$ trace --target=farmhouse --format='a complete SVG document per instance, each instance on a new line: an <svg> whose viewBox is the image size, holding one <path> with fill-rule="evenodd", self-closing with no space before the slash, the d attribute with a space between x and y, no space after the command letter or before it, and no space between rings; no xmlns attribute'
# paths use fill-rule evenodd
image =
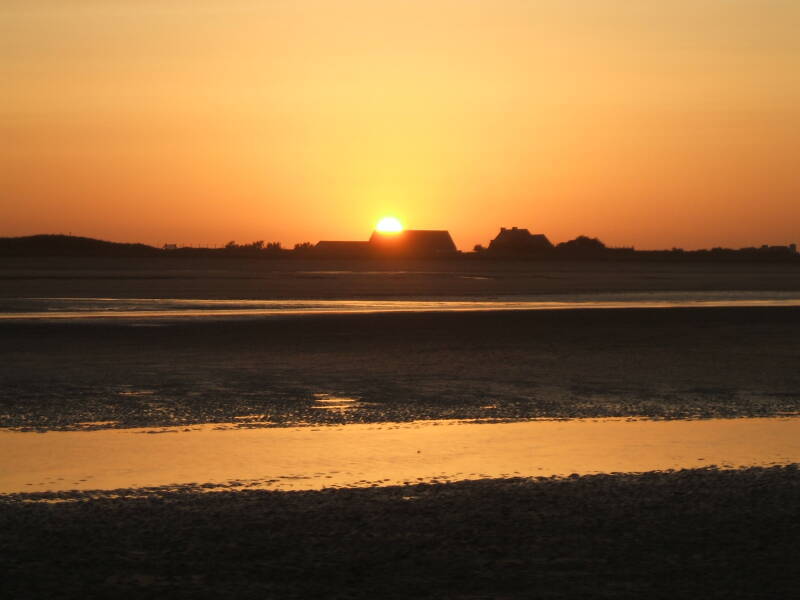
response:
<svg viewBox="0 0 800 600"><path fill-rule="evenodd" d="M314 248L314 253L326 257L443 257L456 255L458 251L448 231L442 230L405 230L397 232L373 232L369 241L320 241Z"/></svg>
<svg viewBox="0 0 800 600"><path fill-rule="evenodd" d="M528 229L513 227L510 229L503 227L498 234L490 243L488 249L493 252L509 254L526 253L545 251L552 249L553 245L544 234L531 234Z"/></svg>
<svg viewBox="0 0 800 600"><path fill-rule="evenodd" d="M448 231L440 230L406 230L394 233L373 232L369 243L375 253L381 255L426 256L444 256L456 254L457 249Z"/></svg>

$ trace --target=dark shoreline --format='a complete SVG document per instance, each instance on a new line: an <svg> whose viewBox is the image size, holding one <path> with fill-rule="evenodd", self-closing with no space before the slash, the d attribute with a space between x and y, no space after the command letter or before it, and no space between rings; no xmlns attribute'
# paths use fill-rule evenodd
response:
<svg viewBox="0 0 800 600"><path fill-rule="evenodd" d="M165 259L46 258L34 259L0 259L0 297L85 297L231 299L318 299L487 298L505 296L634 292L729 291L800 291L800 263L667 263L566 261L398 260L262 260L250 258L212 259Z"/></svg>
<svg viewBox="0 0 800 600"><path fill-rule="evenodd" d="M670 598L790 598L800 584L800 480L797 465L727 471L710 469L525 480L520 479L313 492L154 492L126 497L107 496L66 503L26 503L26 496L0 497L0 555L5 573L0 586L9 598L84 598L92 596L190 598Z"/></svg>
<svg viewBox="0 0 800 600"><path fill-rule="evenodd" d="M0 322L0 426L37 430L81 428L85 422L116 421L115 427L145 427L233 421L247 415L283 426L446 419L504 419L601 417L697 418L770 416L800 410L800 373L797 368L797 341L800 337L800 308L681 308L453 313L403 313L307 316L256 320L171 322L157 327L136 327L120 322ZM362 399L364 406L345 415L313 409L315 393Z"/></svg>

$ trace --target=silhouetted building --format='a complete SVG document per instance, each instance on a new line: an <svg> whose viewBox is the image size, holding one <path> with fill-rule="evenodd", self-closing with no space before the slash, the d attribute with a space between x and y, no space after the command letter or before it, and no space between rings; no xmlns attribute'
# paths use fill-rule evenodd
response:
<svg viewBox="0 0 800 600"><path fill-rule="evenodd" d="M488 249L493 252L510 253L526 253L544 251L552 249L553 245L544 234L531 234L528 229L513 227L510 229L503 227L497 236L490 243Z"/></svg>
<svg viewBox="0 0 800 600"><path fill-rule="evenodd" d="M369 241L319 241L311 252L321 257L386 257L391 256L414 257L439 257L456 255L458 251L448 231L406 230L394 233L373 232Z"/></svg>
<svg viewBox="0 0 800 600"><path fill-rule="evenodd" d="M406 230L396 233L384 233L376 231L371 235L369 243L375 252L380 255L424 256L428 257L453 255L457 253L457 249L448 231L440 230Z"/></svg>

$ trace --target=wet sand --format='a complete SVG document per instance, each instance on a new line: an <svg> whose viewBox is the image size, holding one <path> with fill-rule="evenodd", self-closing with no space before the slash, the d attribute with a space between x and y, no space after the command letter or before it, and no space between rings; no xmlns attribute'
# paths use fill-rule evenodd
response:
<svg viewBox="0 0 800 600"><path fill-rule="evenodd" d="M798 355L800 308L752 307L302 316L246 321L0 323L0 426L18 429L0 434L0 440L18 440L0 454L3 478L16 493L0 495L0 596L12 598L518 598L789 598L800 587L800 479L796 465L738 468L749 464L797 461L795 420L772 418L800 410ZM0 262L0 296L8 300L28 296L219 299L489 299L503 295L654 291L800 290L800 270L791 265L512 264L353 264L338 261L289 265L271 261L185 262L40 260ZM490 421L622 417L611 423L551 422L537 439L525 432L539 423ZM579 476L589 470L670 469L713 463L723 468ZM466 429L414 421L482 419ZM515 473L562 473L568 477L519 477ZM280 477L260 469L269 461L282 469ZM625 422L629 417L650 417L659 422ZM273 491L325 485L325 490ZM177 433L136 433L166 427ZM716 422L715 417L760 417ZM488 475L499 479L456 480Z"/></svg>
<svg viewBox="0 0 800 600"><path fill-rule="evenodd" d="M336 487L387 486L423 482L621 472L639 472L712 466L729 468L764 465L800 463L800 418L686 421L571 420L491 424L428 421L406 424L347 425L343 427L240 429L234 424L176 429L140 429L36 433L0 432L0 452L5 467L0 471L0 493L78 490L107 490L165 486L179 488L308 490Z"/></svg>
<svg viewBox="0 0 800 600"><path fill-rule="evenodd" d="M487 480L447 484L297 492L244 491L207 494L159 491L129 496L112 495L55 504L0 500L0 553L4 574L0 583L7 598L418 598L473 599L477 598L752 599L795 597L800 581L797 547L800 534L800 477L796 466L723 471L703 470L532 480Z"/></svg>
<svg viewBox="0 0 800 600"><path fill-rule="evenodd" d="M198 298L235 299L376 299L462 297L540 294L627 292L763 290L800 291L800 263L678 263L626 262L447 260L279 260L237 259L97 259L54 258L24 259L1 258L0 263L0 298L29 297Z"/></svg>
<svg viewBox="0 0 800 600"><path fill-rule="evenodd" d="M771 307L479 312L304 316L232 322L122 323L111 320L98 323L0 323L0 426L39 430L92 428L97 420L118 428L172 426L238 421L267 421L276 426L402 422L430 419L493 419L637 417L672 418L753 417L772 416L800 411L798 352L800 309ZM359 404L346 411L319 410L317 398L324 394L357 399Z"/></svg>

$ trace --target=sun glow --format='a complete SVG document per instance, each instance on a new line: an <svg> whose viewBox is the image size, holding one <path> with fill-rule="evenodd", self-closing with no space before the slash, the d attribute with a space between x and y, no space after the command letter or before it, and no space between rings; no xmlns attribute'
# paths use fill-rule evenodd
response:
<svg viewBox="0 0 800 600"><path fill-rule="evenodd" d="M376 228L377 231L383 233L398 233L403 231L403 227L401 223L397 218L393 217L384 217L377 223Z"/></svg>

